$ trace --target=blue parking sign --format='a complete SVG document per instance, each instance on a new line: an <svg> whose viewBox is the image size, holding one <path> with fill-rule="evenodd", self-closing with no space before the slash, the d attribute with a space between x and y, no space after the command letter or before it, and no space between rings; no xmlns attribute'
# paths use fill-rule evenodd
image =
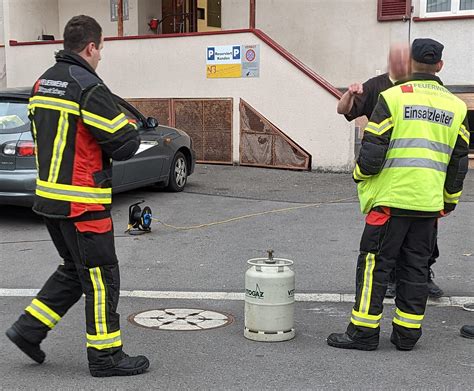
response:
<svg viewBox="0 0 474 391"><path fill-rule="evenodd" d="M214 61L215 59L215 48L213 47L208 47L207 50L207 60L210 61Z"/></svg>
<svg viewBox="0 0 474 391"><path fill-rule="evenodd" d="M240 46L233 46L232 49L232 55L234 60L239 60L241 56L241 50Z"/></svg>

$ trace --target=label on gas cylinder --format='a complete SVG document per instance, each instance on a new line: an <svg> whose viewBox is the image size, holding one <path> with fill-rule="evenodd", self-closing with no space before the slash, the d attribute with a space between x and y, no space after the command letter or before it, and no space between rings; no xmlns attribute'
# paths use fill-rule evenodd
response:
<svg viewBox="0 0 474 391"><path fill-rule="evenodd" d="M264 296L265 292L261 290L258 284L256 284L256 286L254 290L246 288L246 292L245 293L246 297L249 297L257 299L264 299Z"/></svg>
<svg viewBox="0 0 474 391"><path fill-rule="evenodd" d="M257 283L255 285L250 287L246 287L245 292L245 296L247 300L251 300L253 302L260 302L264 301L271 302L278 302L282 303L289 302L294 302L295 288L289 287L287 288L277 289L273 286L268 290L263 286L262 286Z"/></svg>

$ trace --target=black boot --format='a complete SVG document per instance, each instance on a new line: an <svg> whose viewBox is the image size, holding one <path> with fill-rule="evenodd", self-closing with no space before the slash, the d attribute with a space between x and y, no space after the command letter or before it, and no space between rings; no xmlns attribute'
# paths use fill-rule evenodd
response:
<svg viewBox="0 0 474 391"><path fill-rule="evenodd" d="M444 291L440 288L435 283L433 280L434 276L434 273L430 267L427 287L428 285L428 291L429 297L434 298L439 298L443 296L444 295Z"/></svg>
<svg viewBox="0 0 474 391"><path fill-rule="evenodd" d="M467 338L474 339L474 325L465 325L461 328L460 332L463 337Z"/></svg>
<svg viewBox="0 0 474 391"><path fill-rule="evenodd" d="M390 339L390 341L394 346L395 344L396 349L402 351L409 351L413 349L414 347L414 345L409 346L407 345L402 344L400 338L396 333L392 332Z"/></svg>
<svg viewBox="0 0 474 391"><path fill-rule="evenodd" d="M347 349L354 349L367 351L371 351L377 349L378 345L368 344L353 340L347 333L333 333L328 336L327 340L327 344L333 347Z"/></svg>
<svg viewBox="0 0 474 391"><path fill-rule="evenodd" d="M21 336L12 326L6 332L7 337L21 350L32 359L36 362L40 364L44 362L45 358L45 354L40 348L40 344L33 344L28 341Z"/></svg>
<svg viewBox="0 0 474 391"><path fill-rule="evenodd" d="M131 357L124 353L122 353L122 358L112 367L104 369L97 369L90 366L90 372L92 376L97 377L124 376L128 376L141 374L147 370L149 366L149 360L145 356L141 356Z"/></svg>

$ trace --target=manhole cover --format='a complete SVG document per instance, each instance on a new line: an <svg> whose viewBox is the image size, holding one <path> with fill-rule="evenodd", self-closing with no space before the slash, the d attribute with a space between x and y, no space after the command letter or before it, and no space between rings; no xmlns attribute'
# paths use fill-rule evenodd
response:
<svg viewBox="0 0 474 391"><path fill-rule="evenodd" d="M233 318L231 315L207 310L199 309L176 308L174 309L160 309L150 310L130 315L128 318L129 322L138 326L159 330L188 331L206 330L225 326L233 322Z"/></svg>
<svg viewBox="0 0 474 391"><path fill-rule="evenodd" d="M474 312L474 303L467 303L463 305L463 309L467 311Z"/></svg>

